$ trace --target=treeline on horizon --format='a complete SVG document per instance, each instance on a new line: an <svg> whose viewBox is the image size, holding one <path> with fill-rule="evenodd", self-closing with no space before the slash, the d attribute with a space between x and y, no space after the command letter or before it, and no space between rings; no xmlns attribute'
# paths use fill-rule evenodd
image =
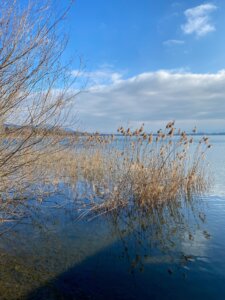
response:
<svg viewBox="0 0 225 300"><path fill-rule="evenodd" d="M106 133L94 132L82 131L74 130L69 128L65 128L58 126L52 126L50 125L43 127L29 125L25 125L7 124L3 124L1 127L1 132L9 136L13 136L16 137L19 131L19 135L24 134L30 133L32 132L36 134L36 135L45 133L46 134L51 135L55 135L63 137L72 136L95 136L93 135L108 136L112 135L120 137L124 135L120 133ZM212 135L225 135L225 132L195 132L194 134L195 136ZM193 132L186 132L187 135L193 135ZM153 134L153 136L157 136L159 134L156 132L151 134ZM174 132L174 136L179 136L179 134Z"/></svg>

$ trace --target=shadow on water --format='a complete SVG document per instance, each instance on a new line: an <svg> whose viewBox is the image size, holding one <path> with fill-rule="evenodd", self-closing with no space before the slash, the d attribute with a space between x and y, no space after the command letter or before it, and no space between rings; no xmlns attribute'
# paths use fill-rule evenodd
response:
<svg viewBox="0 0 225 300"><path fill-rule="evenodd" d="M86 234L86 242L84 227L82 236L87 251L83 257L65 271L58 274L28 294L22 299L50 299L141 299L190 299L193 295L196 297L204 295L206 299L212 299L211 291L204 292L203 288L205 281L213 279L206 272L200 279L197 274L204 265L204 251L201 253L201 247L209 237L208 233L204 230L204 215L195 201L195 206L184 201L171 206L163 205L157 208L139 209L132 207L119 211L105 218L101 225L94 223L86 223L85 227L92 227L92 236ZM73 244L82 243L79 237L77 242L73 240L66 242L66 246L71 248L71 252L67 254L61 250L57 255L63 257L72 253ZM79 254L79 249L75 248L75 256ZM197 246L198 252L193 251ZM70 233L73 227L69 227ZM189 271L191 266L193 270Z"/></svg>
<svg viewBox="0 0 225 300"><path fill-rule="evenodd" d="M126 207L108 215L104 215L89 222L85 219L75 223L77 215L71 201L64 205L64 196L40 203L32 203L29 209L29 216L0 239L0 300L26 300L88 299L171 299L176 300L203 299L225 299L225 238L223 232L225 225L224 176L224 165L221 161L222 153L224 154L224 139L216 154L216 168L219 179L217 188L219 192L223 191L221 198L214 195L205 199L188 199L154 207ZM7 229L8 223L3 225L3 229Z"/></svg>
<svg viewBox="0 0 225 300"><path fill-rule="evenodd" d="M154 295L154 290L149 291L149 289L143 290L138 287L134 273L127 274L129 266L121 261L120 265L116 264L112 257L113 248L119 247L118 243L115 243L77 265L71 268L50 281L45 285L32 292L24 298L28 300L33 299L99 299L147 299L149 297ZM153 289L157 290L157 286Z"/></svg>
<svg viewBox="0 0 225 300"><path fill-rule="evenodd" d="M130 206L118 210L112 214L99 217L91 221L85 220L74 222L76 215L72 212L71 206L60 208L56 206L57 202L54 197L54 206L50 207L45 204L43 209L39 211L35 210L29 227L27 223L20 223L14 231L10 231L0 242L0 247L2 256L0 268L0 284L1 300L38 299L52 300L63 299L194 299L213 299L218 291L225 293L222 276L215 275L215 270L212 270L208 261L207 249L210 239L205 222L204 207L201 200L191 199L150 207L141 207Z"/></svg>

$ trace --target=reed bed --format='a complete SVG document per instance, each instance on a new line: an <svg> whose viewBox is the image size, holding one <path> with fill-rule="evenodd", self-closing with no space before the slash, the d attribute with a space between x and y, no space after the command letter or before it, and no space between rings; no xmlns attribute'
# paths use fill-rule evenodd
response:
<svg viewBox="0 0 225 300"><path fill-rule="evenodd" d="M81 212L80 218L86 215L93 217L129 206L133 206L148 210L152 208L184 199L189 199L194 195L204 193L210 187L210 179L207 172L205 157L207 150L211 147L208 137L201 137L199 141L194 135L195 129L192 136L188 135L183 131L175 131L174 122L169 122L164 130L159 130L156 135L144 132L144 126L134 130L119 127L118 131L119 135L111 135L103 136L98 133L80 137L65 143L65 139L50 147L48 142L48 150L38 147L36 156L32 151L31 157L36 157L29 163L25 162L30 160L29 153L20 157L19 171L11 176L5 176L5 181L1 182L2 188L14 186L13 193L9 188L2 200L2 211L4 204L8 208L7 212L14 214L17 206L26 203L31 198L38 198L41 202L51 193L57 193L68 187L71 192L71 197Z"/></svg>
<svg viewBox="0 0 225 300"><path fill-rule="evenodd" d="M44 168L50 171L49 182L53 182L57 184L63 182L72 188L74 200L78 203L85 203L84 211L96 215L103 214L119 208L131 205L147 209L176 201L180 199L190 199L194 195L198 195L205 192L209 189L211 182L207 172L207 164L205 158L206 153L211 146L208 137L201 137L198 141L195 136L191 136L179 130L175 131L174 122L169 122L164 131L159 130L156 135L144 133L144 125L133 131L120 127L118 130L119 135L102 136L98 133L85 137L81 137L79 143L73 147L56 153L52 155L50 160L47 156L41 163ZM194 129L193 135L195 134L196 129Z"/></svg>

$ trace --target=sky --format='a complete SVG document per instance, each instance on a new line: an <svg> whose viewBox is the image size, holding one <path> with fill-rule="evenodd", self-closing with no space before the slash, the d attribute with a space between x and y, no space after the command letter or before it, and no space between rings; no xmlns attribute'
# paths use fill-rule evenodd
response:
<svg viewBox="0 0 225 300"><path fill-rule="evenodd" d="M80 85L82 91L77 97L74 109L77 113L80 129L90 131L115 132L119 125L128 126L134 128L144 122L147 130L155 130L161 128L170 120L176 120L176 126L189 130L196 125L200 131L211 132L225 132L225 38L224 34L225 22L225 0L210 1L190 0L96 0L77 0L71 10L67 20L67 28L70 38L66 56L82 57L82 70L79 74L78 87L81 82L86 82L85 87ZM77 76L77 65L76 58L72 68L72 75Z"/></svg>

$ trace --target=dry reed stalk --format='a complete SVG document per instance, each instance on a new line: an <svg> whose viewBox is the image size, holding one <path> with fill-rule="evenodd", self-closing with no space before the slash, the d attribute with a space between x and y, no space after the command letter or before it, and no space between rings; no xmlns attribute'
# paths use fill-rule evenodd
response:
<svg viewBox="0 0 225 300"><path fill-rule="evenodd" d="M210 181L207 175L204 157L205 153L209 149L208 138L204 137L198 142L194 142L194 138L189 136L184 131L174 137L171 134L171 129L175 134L174 124L170 125L164 132L159 131L156 139L152 139L153 135L143 134L144 126L136 130L131 135L131 130L125 130L122 126L119 130L124 136L117 138L113 136L103 136L96 134L86 137L81 137L80 147L74 147L55 154L42 163L44 167L48 167L55 182L63 181L74 189L74 198L78 199L85 198L86 208L89 209L91 214L102 214L132 204L145 209L179 201L183 198L189 198L193 195L198 195L206 191L209 187ZM79 183L83 186L82 193L79 190ZM151 143L149 141L146 135L150 137ZM56 165L54 161L61 162Z"/></svg>

